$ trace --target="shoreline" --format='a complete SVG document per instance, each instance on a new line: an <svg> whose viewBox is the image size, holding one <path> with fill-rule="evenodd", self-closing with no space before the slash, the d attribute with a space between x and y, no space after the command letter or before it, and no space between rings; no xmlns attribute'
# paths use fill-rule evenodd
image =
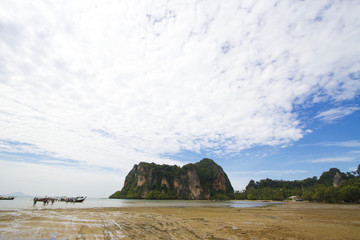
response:
<svg viewBox="0 0 360 240"><path fill-rule="evenodd" d="M32 199L28 198L23 198L15 202L8 202L4 204L0 204L0 211L5 210L15 210L38 209L51 209L86 208L90 209L92 208L123 207L192 207L256 207L262 205L274 204L274 202L248 201L239 200L223 201L195 200L163 200L131 199L106 199L88 198L85 202L81 203L75 203L57 202L46 204L39 202L34 205Z"/></svg>
<svg viewBox="0 0 360 240"><path fill-rule="evenodd" d="M95 208L47 209L8 210L0 211L0 239L303 239L360 239L358 232L360 228L360 204L333 204L298 202L286 202L260 207L248 208L188 207L117 207Z"/></svg>

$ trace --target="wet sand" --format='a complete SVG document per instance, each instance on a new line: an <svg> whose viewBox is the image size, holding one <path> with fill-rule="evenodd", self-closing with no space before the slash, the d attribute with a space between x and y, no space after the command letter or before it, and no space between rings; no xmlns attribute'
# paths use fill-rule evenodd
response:
<svg viewBox="0 0 360 240"><path fill-rule="evenodd" d="M257 208L206 208L192 207L180 208L168 207L146 208L111 208L38 210L0 211L0 239L295 239L314 239L318 240L325 239L360 239L360 205L323 204L300 202L292 203L288 203Z"/></svg>

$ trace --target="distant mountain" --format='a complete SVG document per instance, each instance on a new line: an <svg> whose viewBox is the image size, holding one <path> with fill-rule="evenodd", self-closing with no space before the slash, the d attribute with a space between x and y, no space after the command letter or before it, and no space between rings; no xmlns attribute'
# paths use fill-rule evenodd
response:
<svg viewBox="0 0 360 240"><path fill-rule="evenodd" d="M19 192L12 192L14 193L4 194L0 194L3 196L7 196L22 197L32 197L32 196L24 194L25 193Z"/></svg>
<svg viewBox="0 0 360 240"><path fill-rule="evenodd" d="M233 194L234 190L226 174L220 166L210 159L204 159L194 164L188 164L182 167L166 165L158 165L154 163L148 163L142 162L137 165L135 165L126 177L122 190L116 192L109 197L112 198L147 199L220 199L227 198L227 194Z"/></svg>

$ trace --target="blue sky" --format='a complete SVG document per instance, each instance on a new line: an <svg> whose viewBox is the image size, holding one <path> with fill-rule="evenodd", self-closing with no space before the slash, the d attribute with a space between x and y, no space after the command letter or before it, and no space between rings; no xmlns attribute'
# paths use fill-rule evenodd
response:
<svg viewBox="0 0 360 240"><path fill-rule="evenodd" d="M333 166L343 171L354 171L360 162L360 44L360 6L357 1L171 1L106 1L99 3L91 1L13 1L0 4L0 193L19 192L35 195L82 195L105 197L122 188L125 175L140 161L182 165L200 160L205 157L213 159L225 169L236 191L243 189L250 179L259 180L264 178L285 179L300 179L319 175Z"/></svg>

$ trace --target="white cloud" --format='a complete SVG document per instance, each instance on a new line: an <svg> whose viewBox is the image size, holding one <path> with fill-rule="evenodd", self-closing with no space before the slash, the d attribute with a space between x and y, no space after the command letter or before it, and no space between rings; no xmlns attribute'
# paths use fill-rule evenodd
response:
<svg viewBox="0 0 360 240"><path fill-rule="evenodd" d="M316 145L319 145L329 147L335 146L336 147L360 147L360 141L358 140L352 140L350 141L331 142L321 142Z"/></svg>
<svg viewBox="0 0 360 240"><path fill-rule="evenodd" d="M359 5L356 1L336 2L321 1L295 2L212 1L208 2L187 1L181 2L109 1L99 3L86 1L38 1L34 2L12 1L0 2L0 124L1 148L17 152L22 151L81 162L85 165L111 167L127 170L140 161L151 161L181 165L182 163L161 157L165 154L175 154L183 150L197 152L207 149L225 154L234 153L258 145L284 145L300 139L306 133L293 107L308 102L352 100L359 92L360 50ZM12 143L27 143L21 147L14 147Z"/></svg>
<svg viewBox="0 0 360 240"><path fill-rule="evenodd" d="M360 110L360 108L358 107L338 107L340 108L336 108L324 111L320 113L315 117L327 122L331 122L335 120L340 119L346 116L351 114L356 111Z"/></svg>
<svg viewBox="0 0 360 240"><path fill-rule="evenodd" d="M329 158L322 158L310 160L307 162L316 163L325 163L342 162L351 162L355 161L355 158L351 157L331 157Z"/></svg>
<svg viewBox="0 0 360 240"><path fill-rule="evenodd" d="M237 175L274 175L289 175L302 173L306 173L309 171L305 170L301 170L297 169L298 170L268 170L250 171L243 171L231 172L228 174Z"/></svg>

